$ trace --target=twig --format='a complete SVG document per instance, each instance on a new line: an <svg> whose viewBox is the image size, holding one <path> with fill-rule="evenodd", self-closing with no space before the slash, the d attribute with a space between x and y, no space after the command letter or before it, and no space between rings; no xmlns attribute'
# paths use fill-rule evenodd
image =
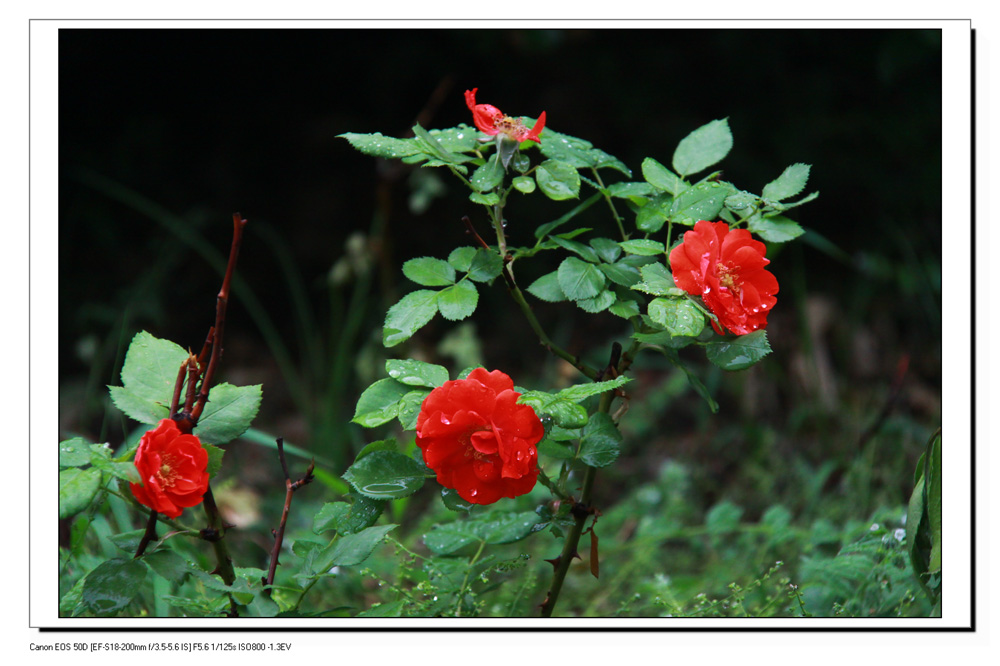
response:
<svg viewBox="0 0 1000 666"><path fill-rule="evenodd" d="M176 413L179 405L180 396L184 381L184 377L190 357L184 360L180 365L175 385L169 413L172 417Z"/></svg>
<svg viewBox="0 0 1000 666"><path fill-rule="evenodd" d="M293 493L300 488L308 484L314 479L313 473L315 462L311 461L305 475L299 480L292 483L283 449L283 438L278 437L276 441L279 458L285 479L286 495L284 506L278 529L274 532L275 540L271 553L268 574L262 581L266 587L273 585L279 555L283 541L283 537L289 514Z"/></svg>
<svg viewBox="0 0 1000 666"><path fill-rule="evenodd" d="M156 529L158 514L157 510L151 510L144 534L139 543L133 559L137 559L141 557L150 543L157 538Z"/></svg>
<svg viewBox="0 0 1000 666"><path fill-rule="evenodd" d="M222 286L217 297L216 318L212 343L211 357L203 378L196 403L191 411L192 422L196 423L202 412L208 399L208 395L217 365L222 353L222 344L226 310L230 291L230 286L242 239L243 230L247 222L239 213L234 213L233 217L234 227L233 239L228 263Z"/></svg>

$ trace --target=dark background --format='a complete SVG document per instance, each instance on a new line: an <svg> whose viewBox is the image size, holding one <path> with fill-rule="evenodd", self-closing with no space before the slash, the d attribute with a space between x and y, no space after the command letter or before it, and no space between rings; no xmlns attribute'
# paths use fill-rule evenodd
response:
<svg viewBox="0 0 1000 666"><path fill-rule="evenodd" d="M348 422L358 392L380 375L379 327L386 309L409 289L398 267L412 256L445 256L454 246L471 244L460 217L479 214L443 172L448 191L417 213L408 204L415 181L410 169L361 155L337 134L376 131L403 137L418 118L426 128L472 123L461 93L478 86L480 99L517 116L547 112L549 128L583 138L624 161L640 180L639 166L648 155L668 165L678 140L708 121L728 116L735 146L722 165L725 179L755 193L795 161L813 165L808 191L820 190L820 198L789 214L810 231L798 241L768 251L782 290L768 330L775 352L759 367L731 378L706 369L706 380L722 405L722 414L708 419L703 402L689 392L648 401L653 414L637 411L635 428L651 446L622 459L623 474L648 468L645 456L675 455L705 462L708 500L740 481L741 447L726 448L735 440L755 442L757 422L780 434L769 455L780 458L791 450L811 461L850 459L892 415L911 428L891 454L910 467L940 418L941 52L939 32L896 30L100 30L60 30L60 360L62 433L119 444L128 424L109 415L105 385L116 384L127 342L139 329L198 349L211 322L234 210L250 219L238 271L274 327L268 338L238 288L230 305L222 381L264 384L264 405L256 426L344 463L343 437L356 449L367 435ZM526 323L503 316L511 310L503 288L494 284L473 317L487 367L503 367L526 387L556 365L535 345ZM573 352L599 347L621 332L614 317L592 329L585 314L566 304L537 310L558 340ZM536 194L527 206L514 199L507 212L514 244L531 242L530 230L568 209ZM438 319L406 346L392 351L460 367L436 345L455 326ZM351 272L343 259L350 235L360 231L353 256L371 269ZM637 386L659 386L669 370L654 363ZM293 373L275 360L275 339L286 348ZM896 479L893 494L906 499L905 479ZM339 261L340 283L328 279Z"/></svg>

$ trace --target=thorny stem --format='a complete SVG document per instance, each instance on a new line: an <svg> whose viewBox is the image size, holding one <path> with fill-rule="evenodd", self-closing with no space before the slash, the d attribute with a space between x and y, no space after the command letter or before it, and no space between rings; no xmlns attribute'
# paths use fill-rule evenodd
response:
<svg viewBox="0 0 1000 666"><path fill-rule="evenodd" d="M139 543L133 559L138 559L143 555L149 543L157 538L156 528L158 513L156 510L151 510L145 531Z"/></svg>
<svg viewBox="0 0 1000 666"><path fill-rule="evenodd" d="M289 473L283 447L283 438L278 437L276 441L279 457L285 480L286 490L286 496L282 514L278 528L275 533L275 540L271 553L268 573L263 582L266 587L273 585L274 578L283 541L283 537L290 509L293 493L313 480L314 461L310 463L305 475L297 481L292 482Z"/></svg>
<svg viewBox="0 0 1000 666"><path fill-rule="evenodd" d="M199 357L191 355L182 363L175 386L171 414L182 433L191 434L204 409L217 365L222 353L222 345L225 316L232 279L236 264L244 228L247 222L237 213L233 213L234 233L227 267L222 286L217 297L215 325L211 328ZM228 526L224 524L209 484L203 497L203 505L208 521L208 526L200 532L201 538L211 542L216 555L217 567L213 573L220 575L226 585L232 585L236 578L231 557L223 538ZM147 532L141 541L135 557L140 557L150 541L147 537L155 534L155 524L158 518L157 512L152 511L147 526ZM188 374L188 392L184 410L178 414L176 410L185 369ZM201 372L205 355L211 345L210 359L202 377L200 387L195 396L195 385ZM230 594L231 616L237 616L237 603Z"/></svg>
<svg viewBox="0 0 1000 666"><path fill-rule="evenodd" d="M179 405L180 395L182 390L186 368L190 358L184 360L180 366L175 384L174 390L169 413L172 417L176 413Z"/></svg>
<svg viewBox="0 0 1000 666"><path fill-rule="evenodd" d="M233 216L234 228L233 239L226 271L221 289L217 297L216 318L210 360L202 380L197 403L191 411L192 422L196 423L202 412L208 399L208 394L217 365L222 353L222 344L226 310L230 290L230 286L242 239L243 230L247 222L237 212Z"/></svg>
<svg viewBox="0 0 1000 666"><path fill-rule="evenodd" d="M567 533L562 551L555 563L555 569L551 586L541 608L541 617L551 617L564 581L574 557L578 557L578 547L585 523L592 512L590 507L593 487L597 469L586 465L582 486L580 500L577 504L578 511L574 512L575 521ZM600 373L600 378L609 370L618 375L622 374L630 364L638 348L635 344L622 356L621 348L616 344L612 352L611 361L606 369ZM598 411L608 415L615 395L614 391L607 391L601 395ZM592 562L592 571L596 570Z"/></svg>
<svg viewBox="0 0 1000 666"><path fill-rule="evenodd" d="M195 357L189 356L187 363L188 379L187 395L185 401L184 412L190 414L195 403L196 389L198 378L200 374L199 366Z"/></svg>
<svg viewBox="0 0 1000 666"><path fill-rule="evenodd" d="M598 376L598 371L586 364L578 357L571 354L554 343L549 337L541 326L519 288L517 286L509 272L507 265L504 265L504 275L510 294L522 311L532 329L539 339L543 347L555 355L571 364L591 380L596 380Z"/></svg>

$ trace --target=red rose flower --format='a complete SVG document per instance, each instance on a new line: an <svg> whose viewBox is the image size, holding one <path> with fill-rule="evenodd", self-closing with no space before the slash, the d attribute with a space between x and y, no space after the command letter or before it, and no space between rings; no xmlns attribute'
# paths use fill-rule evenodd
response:
<svg viewBox="0 0 1000 666"><path fill-rule="evenodd" d="M483 133L493 136L503 134L518 142L522 142L528 140L541 143L539 135L545 125L546 115L544 110L539 116L533 128L527 128L521 120L504 114L494 106L487 104L476 104L475 97L478 88L465 91L466 104L472 112L475 126Z"/></svg>
<svg viewBox="0 0 1000 666"><path fill-rule="evenodd" d="M436 472L438 482L446 487L455 489L464 500L477 504L490 504L504 497L514 497L528 493L535 485L538 473L536 445L544 435L544 427L532 407L516 403L521 393L515 392L511 378L499 370L490 372L478 367L470 373L467 379L449 381L432 391L423 402L416 425L416 443L422 450L425 463Z"/></svg>
<svg viewBox="0 0 1000 666"><path fill-rule="evenodd" d="M171 518L178 518L185 507L192 507L200 503L208 487L209 477L207 471L208 455L196 436L182 433L172 419L163 419L156 428L144 434L137 449L134 462L142 480L142 484L130 483L130 489L139 502Z"/></svg>
<svg viewBox="0 0 1000 666"><path fill-rule="evenodd" d="M744 229L730 230L725 222L702 221L697 222L692 231L685 232L683 242L670 252L670 264L675 283L688 293L701 296L705 304L725 328L738 335L744 335L765 327L768 312L776 302L774 295L779 290L776 277L764 268L770 262L765 257L766 248L762 242L752 239L750 232ZM713 320L712 324L718 334L724 332Z"/></svg>

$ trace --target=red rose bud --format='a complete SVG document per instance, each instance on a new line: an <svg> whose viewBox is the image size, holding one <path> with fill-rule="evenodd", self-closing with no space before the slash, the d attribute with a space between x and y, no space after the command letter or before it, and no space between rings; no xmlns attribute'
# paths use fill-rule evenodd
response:
<svg viewBox="0 0 1000 666"><path fill-rule="evenodd" d="M436 473L438 482L445 487L455 489L464 500L477 504L491 504L503 497L511 498L528 493L535 485L538 473L536 445L545 434L542 422L530 406L516 403L521 394L516 392L511 378L499 370L490 372L478 367L470 373L467 379L449 381L432 391L423 402L416 425L416 443L421 448L425 462Z"/></svg>
<svg viewBox="0 0 1000 666"><path fill-rule="evenodd" d="M135 455L134 463L142 480L142 484L130 483L130 489L139 502L170 518L176 518L180 516L184 508L199 505L208 487L209 477L207 471L208 455L197 436L182 433L172 419L163 419L156 428L145 433L142 437Z"/></svg>
<svg viewBox="0 0 1000 666"><path fill-rule="evenodd" d="M482 132L491 136L503 134L518 142L522 142L528 140L541 143L539 136L545 125L546 115L544 111L540 114L533 128L527 128L520 119L505 115L497 108L488 104L477 104L475 98L478 87L464 92L468 108L472 111L474 124Z"/></svg>
<svg viewBox="0 0 1000 666"><path fill-rule="evenodd" d="M683 242L670 252L670 265L674 280L678 287L693 295L701 296L706 306L718 319L720 324L737 335L744 335L765 327L768 312L775 305L778 283L774 275L763 268L770 263L765 257L766 248L762 242L753 239L749 231L743 229L731 230L725 222L702 221L697 222L692 231L685 232ZM724 333L713 320L712 324L718 334Z"/></svg>

